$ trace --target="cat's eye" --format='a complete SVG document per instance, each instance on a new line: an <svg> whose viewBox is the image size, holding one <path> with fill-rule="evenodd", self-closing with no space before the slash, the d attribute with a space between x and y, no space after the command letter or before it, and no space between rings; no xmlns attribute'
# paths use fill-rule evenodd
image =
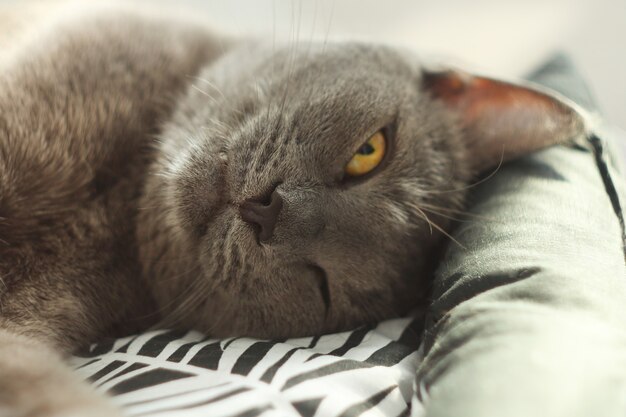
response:
<svg viewBox="0 0 626 417"><path fill-rule="evenodd" d="M345 167L345 173L350 177L358 177L369 173L375 169L382 161L387 150L387 141L385 135L382 130L377 132L368 139L357 151Z"/></svg>

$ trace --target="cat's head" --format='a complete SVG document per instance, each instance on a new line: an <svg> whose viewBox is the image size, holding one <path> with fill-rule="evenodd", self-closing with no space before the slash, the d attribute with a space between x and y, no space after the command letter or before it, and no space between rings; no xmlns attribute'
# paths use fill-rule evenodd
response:
<svg viewBox="0 0 626 417"><path fill-rule="evenodd" d="M452 220L462 208L467 186L477 173L495 168L500 162L567 139L582 129L581 120L568 106L546 95L525 88L454 72L426 72L414 56L387 47L358 44L314 44L274 48L255 44L241 47L207 67L192 83L188 95L181 100L174 118L163 129L158 161L148 182L144 204L149 224L142 229L143 260L157 299L166 315L218 336L242 334L265 337L304 335L333 331L406 313L424 298L430 271Z"/></svg>

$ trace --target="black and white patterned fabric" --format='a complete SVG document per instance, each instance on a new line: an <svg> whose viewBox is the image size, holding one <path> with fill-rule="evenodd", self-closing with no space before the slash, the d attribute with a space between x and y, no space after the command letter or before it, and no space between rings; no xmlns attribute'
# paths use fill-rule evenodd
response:
<svg viewBox="0 0 626 417"><path fill-rule="evenodd" d="M403 318L384 322L373 328L361 328L354 331L316 337L271 341L237 338L218 340L207 338L197 332L155 331L132 337L100 343L72 360L77 372L100 390L109 394L128 416L230 416L234 417L273 416L346 416L409 416L416 369L419 362L422 318Z"/></svg>

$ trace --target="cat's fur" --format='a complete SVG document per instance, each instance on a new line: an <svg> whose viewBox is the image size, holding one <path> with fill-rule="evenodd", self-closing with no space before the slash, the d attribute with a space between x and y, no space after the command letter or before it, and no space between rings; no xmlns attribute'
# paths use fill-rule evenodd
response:
<svg viewBox="0 0 626 417"><path fill-rule="evenodd" d="M499 162L571 137L582 129L582 122L571 108L540 93L484 79L475 80L456 73L425 73L414 56L388 47L354 44L311 44L283 47L247 42L236 44L217 38L201 25L115 9L48 17L32 30L17 29L0 39L10 45L0 55L0 416L115 415L115 411L80 385L55 357L102 337L141 329L154 323L193 327L217 336L243 334L261 337L282 337L334 331L405 313L420 301L443 236L438 230L448 230L455 212L463 207L467 185L478 172L495 167ZM391 149L383 167L366 179L347 182L342 169L355 151L369 136L386 126ZM254 227L241 220L239 208L244 200L266 201L274 187L284 203L271 239L259 244Z"/></svg>

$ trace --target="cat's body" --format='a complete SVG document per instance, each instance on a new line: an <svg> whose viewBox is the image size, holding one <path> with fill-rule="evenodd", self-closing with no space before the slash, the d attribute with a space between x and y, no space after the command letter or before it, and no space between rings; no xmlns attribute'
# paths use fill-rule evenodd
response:
<svg viewBox="0 0 626 417"><path fill-rule="evenodd" d="M199 24L105 8L69 18L47 19L35 30L18 29L0 36L0 42L12 43L0 56L0 416L43 416L75 410L76 415L111 415L115 413L82 387L47 349L65 353L105 335L114 335L143 328L164 319L164 324L191 326L215 335L291 336L338 330L406 312L419 301L442 238L437 228L448 230L455 211L462 208L466 186L477 172L497 165L502 155L501 143L477 143L478 137L495 137L516 127L512 111L504 114L507 124L479 117L473 94L459 104L457 93L465 80L455 75L423 75L416 59L390 48L359 45L305 45L280 48L252 43L233 44L219 39ZM508 158L569 137L582 127L566 106L523 91L521 104L538 102L545 120L524 109L526 120L542 126L520 134L527 146L514 145ZM368 137L382 129L388 137L388 155L371 177L345 178L345 163ZM498 98L503 86L487 84ZM272 213L254 217L269 206Z"/></svg>

